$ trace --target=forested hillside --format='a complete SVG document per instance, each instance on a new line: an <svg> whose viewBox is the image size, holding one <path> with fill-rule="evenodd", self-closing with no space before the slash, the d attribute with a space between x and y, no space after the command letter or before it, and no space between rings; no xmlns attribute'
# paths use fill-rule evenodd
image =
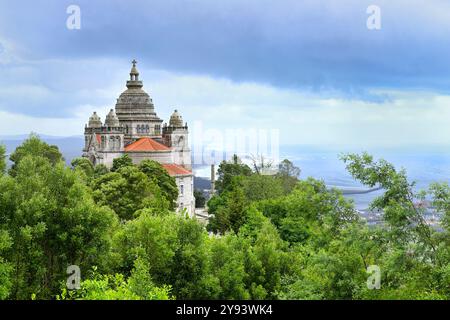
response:
<svg viewBox="0 0 450 320"><path fill-rule="evenodd" d="M354 209L353 204L337 190L328 190L323 182L302 176L300 170L287 160L283 161L276 175L261 175L257 164L253 169L241 163L237 157L219 166L217 186L218 192L208 203L209 212L214 215L206 227L184 213L174 213L178 192L174 179L155 161L145 161L136 167L127 156L115 160L111 171L103 166L94 166L86 159L74 159L70 167L66 165L59 150L33 135L10 155L12 166L7 168L4 148L0 146L0 299L450 299L450 186L435 183L421 193L414 193L413 185L403 170L398 170L384 160L375 160L368 154L341 156L352 176L369 187L381 186L385 192L372 203L372 209L384 211L384 225L369 228ZM437 231L428 226L423 218L424 208L416 204L426 200L443 215L442 230ZM67 267L71 265L79 266L81 273L80 289L67 289ZM380 289L369 289L367 267L377 265L381 272Z"/></svg>

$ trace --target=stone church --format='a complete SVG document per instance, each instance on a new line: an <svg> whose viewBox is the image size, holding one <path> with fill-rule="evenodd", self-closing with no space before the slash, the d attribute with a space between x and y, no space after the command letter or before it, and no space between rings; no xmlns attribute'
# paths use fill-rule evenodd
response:
<svg viewBox="0 0 450 320"><path fill-rule="evenodd" d="M178 210L186 209L192 217L195 211L195 205L192 168L191 163L191 153L188 141L188 127L176 109L171 116L168 124L157 116L152 99L143 89L143 84L139 77L139 73L136 67L137 62L133 60L129 79L126 83L127 88L118 98L114 109L110 110L103 123L95 111L84 128L85 146L83 150L83 157L89 158L94 165L101 164L111 167L114 159L127 153L136 165L147 159L159 162L175 180L179 190L178 205Z"/></svg>

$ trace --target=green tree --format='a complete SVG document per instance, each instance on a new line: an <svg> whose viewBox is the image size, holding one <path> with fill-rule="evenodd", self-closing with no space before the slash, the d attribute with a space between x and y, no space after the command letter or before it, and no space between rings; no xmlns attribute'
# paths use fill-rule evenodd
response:
<svg viewBox="0 0 450 320"><path fill-rule="evenodd" d="M234 155L231 161L227 162L228 161L224 161L219 165L218 172L218 178L216 182L216 188L219 194L224 191L231 186L232 181L233 177L238 176L251 176L252 172L251 168L247 165L243 164L237 155Z"/></svg>
<svg viewBox="0 0 450 320"><path fill-rule="evenodd" d="M281 176L286 176L290 177L297 178L299 177L301 172L300 168L296 167L292 162L287 159L283 159L285 160L281 161L278 167L278 174Z"/></svg>
<svg viewBox="0 0 450 320"><path fill-rule="evenodd" d="M245 281L248 276L245 266L246 253L250 248L250 242L244 238L232 234L228 234L218 238L213 238L208 240L208 262L209 276L204 281L203 286L207 287L210 294L210 299L250 299L251 295L246 285Z"/></svg>
<svg viewBox="0 0 450 320"><path fill-rule="evenodd" d="M244 191L246 198L250 201L255 201L275 198L283 196L285 194L284 190L284 186L281 179L279 179L275 176L267 175L253 175L246 177L240 177L239 179L235 178L241 185Z"/></svg>
<svg viewBox="0 0 450 320"><path fill-rule="evenodd" d="M76 158L71 161L71 165L74 170L78 169L85 173L88 178L92 177L94 174L94 167L92 163L89 159L83 157L81 158Z"/></svg>
<svg viewBox="0 0 450 320"><path fill-rule="evenodd" d="M173 289L173 294L179 299L203 299L208 298L207 290L201 284L203 280L208 274L207 265L206 244L206 240L208 236L203 226L194 218L177 217L177 241L178 245L175 251L170 268L169 278L166 282L170 283Z"/></svg>
<svg viewBox="0 0 450 320"><path fill-rule="evenodd" d="M430 187L429 191L432 196L433 201L432 204L438 211L443 214L442 221L442 226L446 229L447 233L450 232L450 186L445 183L433 183Z"/></svg>
<svg viewBox="0 0 450 320"><path fill-rule="evenodd" d="M385 190L383 194L374 200L371 205L371 209L383 211L383 218L392 229L390 235L394 240L405 245L412 241L418 241L432 251L430 258L435 260L437 251L437 245L433 235L434 231L426 222L424 216L426 208L417 204L425 201L426 194L422 193L415 193L414 188L415 182L409 182L406 173L404 169L397 171L393 165L382 159L378 161L374 161L373 157L366 153L359 155L351 154L342 156L342 158L347 165L347 168L354 178L371 187L379 186Z"/></svg>
<svg viewBox="0 0 450 320"><path fill-rule="evenodd" d="M315 241L320 245L327 242L338 234L343 227L349 222L357 220L357 215L353 207L352 203L346 200L338 190L328 190L325 184L321 181L310 178L299 182L293 192L286 196L278 199L269 200L265 200L258 203L258 207L278 228L282 239L292 243L304 242L310 238Z"/></svg>
<svg viewBox="0 0 450 320"><path fill-rule="evenodd" d="M0 146L0 176L4 174L6 169L6 150L5 146L1 145Z"/></svg>
<svg viewBox="0 0 450 320"><path fill-rule="evenodd" d="M59 281L65 281L67 266L74 264L87 271L93 264L103 267L110 248L110 236L116 225L116 217L112 211L107 208L97 206L91 198L91 192L86 186L79 173L68 168L61 162L53 164L46 158L33 155L23 155L15 170L15 177L5 177L0 180L0 230L6 230L11 238L11 246L5 250L4 258L11 263L13 270L11 280L12 284L11 298L20 299L29 299L33 293L39 298L50 298L59 291Z"/></svg>
<svg viewBox="0 0 450 320"><path fill-rule="evenodd" d="M61 293L57 298L61 300L167 300L172 299L170 286L155 287L150 277L148 264L138 257L135 262L135 266L128 279L123 275L117 273L113 275L107 274L103 275L94 271L93 275L89 278L81 282L79 290L69 291L65 288L62 289Z"/></svg>
<svg viewBox="0 0 450 320"><path fill-rule="evenodd" d="M206 204L206 199L202 191L198 189L195 189L194 191L195 203L195 207L198 208L204 208Z"/></svg>
<svg viewBox="0 0 450 320"><path fill-rule="evenodd" d="M0 230L0 300L6 299L9 296L12 284L11 280L12 272L12 265L2 257L5 251L11 248L12 244L11 238L6 230Z"/></svg>
<svg viewBox="0 0 450 320"><path fill-rule="evenodd" d="M278 299L278 293L281 289L281 280L283 275L290 272L289 267L290 261L286 243L282 241L276 228L271 221L253 206L248 210L246 223L242 226L239 232L239 236L250 240L252 245L251 250L247 251L246 266L246 272L248 276L246 279L246 285L250 292L253 299Z"/></svg>
<svg viewBox="0 0 450 320"><path fill-rule="evenodd" d="M118 171L121 168L131 166L133 166L133 164L132 160L128 154L125 154L121 156L121 157L113 159L113 164L111 169L111 173L112 172Z"/></svg>
<svg viewBox="0 0 450 320"><path fill-rule="evenodd" d="M210 288L206 280L208 276L207 263L207 250L206 243L208 236L204 228L197 220L172 213L164 216L156 215L143 211L136 219L126 223L121 231L116 234L115 241L115 251L119 259L120 272L127 274L137 259L141 259L148 267L150 277L157 286L170 285L172 289L172 294L178 299L204 299L209 297Z"/></svg>
<svg viewBox="0 0 450 320"><path fill-rule="evenodd" d="M276 177L280 180L285 194L289 193L293 190L297 183L301 172L300 168L296 167L292 162L287 159L284 159L279 165L278 169L279 169L277 174Z"/></svg>
<svg viewBox="0 0 450 320"><path fill-rule="evenodd" d="M99 178L101 176L106 174L110 172L108 168L103 164L98 164L94 167L94 171L93 176L95 178Z"/></svg>
<svg viewBox="0 0 450 320"><path fill-rule="evenodd" d="M115 236L115 251L120 259L118 266L120 271L126 274L130 272L134 264L137 257L143 258L149 266L150 274L155 283L160 285L168 283L171 268L178 245L177 238L178 221L179 217L174 214L165 216L153 215L147 212L144 212L135 219L127 222L122 229Z"/></svg>
<svg viewBox="0 0 450 320"><path fill-rule="evenodd" d="M433 184L428 190L416 191L415 183L408 180L405 170L398 170L391 164L384 160L374 161L373 157L364 152L361 156L352 154L343 156L349 171L356 179L369 186L381 186L385 192L373 201L371 208L383 212L383 218L386 224L379 233L384 244L383 253L374 256L375 263L384 271L382 281L385 285L375 292L361 290L360 297L368 299L441 299L447 297L450 293L448 287L449 272L448 263L450 256L449 246L450 242L446 219L450 200L450 189L447 184ZM445 229L441 232L437 232L424 220L428 201L437 211L443 215L442 225Z"/></svg>
<svg viewBox="0 0 450 320"><path fill-rule="evenodd" d="M168 201L163 197L159 187L135 166L120 167L117 171L105 174L92 181L93 196L98 205L110 207L122 220L129 220L134 218L137 211L146 208L152 208L156 210L168 210Z"/></svg>
<svg viewBox="0 0 450 320"><path fill-rule="evenodd" d="M208 230L223 234L228 231L233 231L237 233L246 220L246 213L249 203L249 202L245 196L244 190L239 184L238 180L234 179L231 186L223 193L221 195L215 196L208 202L208 212L213 216L209 219Z"/></svg>
<svg viewBox="0 0 450 320"><path fill-rule="evenodd" d="M161 191L163 196L166 198L170 205L169 209L174 210L176 207L176 201L178 197L178 188L174 177L170 176L168 172L163 168L161 164L155 161L151 160L145 160L140 163L139 168L142 172L146 174L148 178L154 181L159 187Z"/></svg>
<svg viewBox="0 0 450 320"><path fill-rule="evenodd" d="M42 157L47 159L53 166L64 160L57 146L48 144L41 140L38 135L34 134L30 134L29 138L26 140L11 154L10 159L13 163L9 173L14 176L16 173L17 167L22 159L26 156Z"/></svg>

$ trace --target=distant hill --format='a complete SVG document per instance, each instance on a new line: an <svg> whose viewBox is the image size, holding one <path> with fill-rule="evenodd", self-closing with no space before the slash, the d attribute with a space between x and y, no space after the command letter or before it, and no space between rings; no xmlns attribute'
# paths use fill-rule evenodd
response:
<svg viewBox="0 0 450 320"><path fill-rule="evenodd" d="M83 136L62 137L54 136L42 135L38 134L41 139L47 143L53 145L57 145L62 154L68 166L70 164L71 160L82 155L82 150L84 146L84 140ZM7 154L13 152L23 141L27 139L29 135L12 135L8 136L0 136L0 144L4 144L7 150ZM199 177L194 177L194 188L202 190L210 190L210 179Z"/></svg>
<svg viewBox="0 0 450 320"><path fill-rule="evenodd" d="M51 136L43 135L38 135L41 139L49 144L58 146L67 164L69 164L73 158L80 157L82 153L82 149L84 145L84 139L82 136L64 137ZM0 136L0 143L5 145L8 154L14 151L22 142L28 138L28 135L15 135L13 136Z"/></svg>
<svg viewBox="0 0 450 320"><path fill-rule="evenodd" d="M211 184L210 179L202 177L198 177L194 176L194 186L195 188L203 191L204 190L210 190L211 186Z"/></svg>

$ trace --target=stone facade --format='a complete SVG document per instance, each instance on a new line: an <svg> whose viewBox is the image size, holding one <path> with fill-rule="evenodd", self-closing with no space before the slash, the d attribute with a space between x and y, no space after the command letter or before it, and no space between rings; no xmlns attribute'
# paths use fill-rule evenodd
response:
<svg viewBox="0 0 450 320"><path fill-rule="evenodd" d="M85 146L83 150L83 156L89 159L94 165L101 164L111 167L114 159L127 153L136 165L147 159L159 162L175 178L179 191L178 208L187 210L190 215L194 215L195 209L195 200L193 194L193 178L191 162L191 151L189 147L189 135L187 123L183 123L183 119L176 109L171 117L168 124L161 125L164 121L157 116L152 99L143 89L143 84L139 77L139 73L136 67L136 63L134 59L130 74L130 79L126 84L127 88L118 98L114 109L110 110L103 124L97 113L93 113L85 127Z"/></svg>

